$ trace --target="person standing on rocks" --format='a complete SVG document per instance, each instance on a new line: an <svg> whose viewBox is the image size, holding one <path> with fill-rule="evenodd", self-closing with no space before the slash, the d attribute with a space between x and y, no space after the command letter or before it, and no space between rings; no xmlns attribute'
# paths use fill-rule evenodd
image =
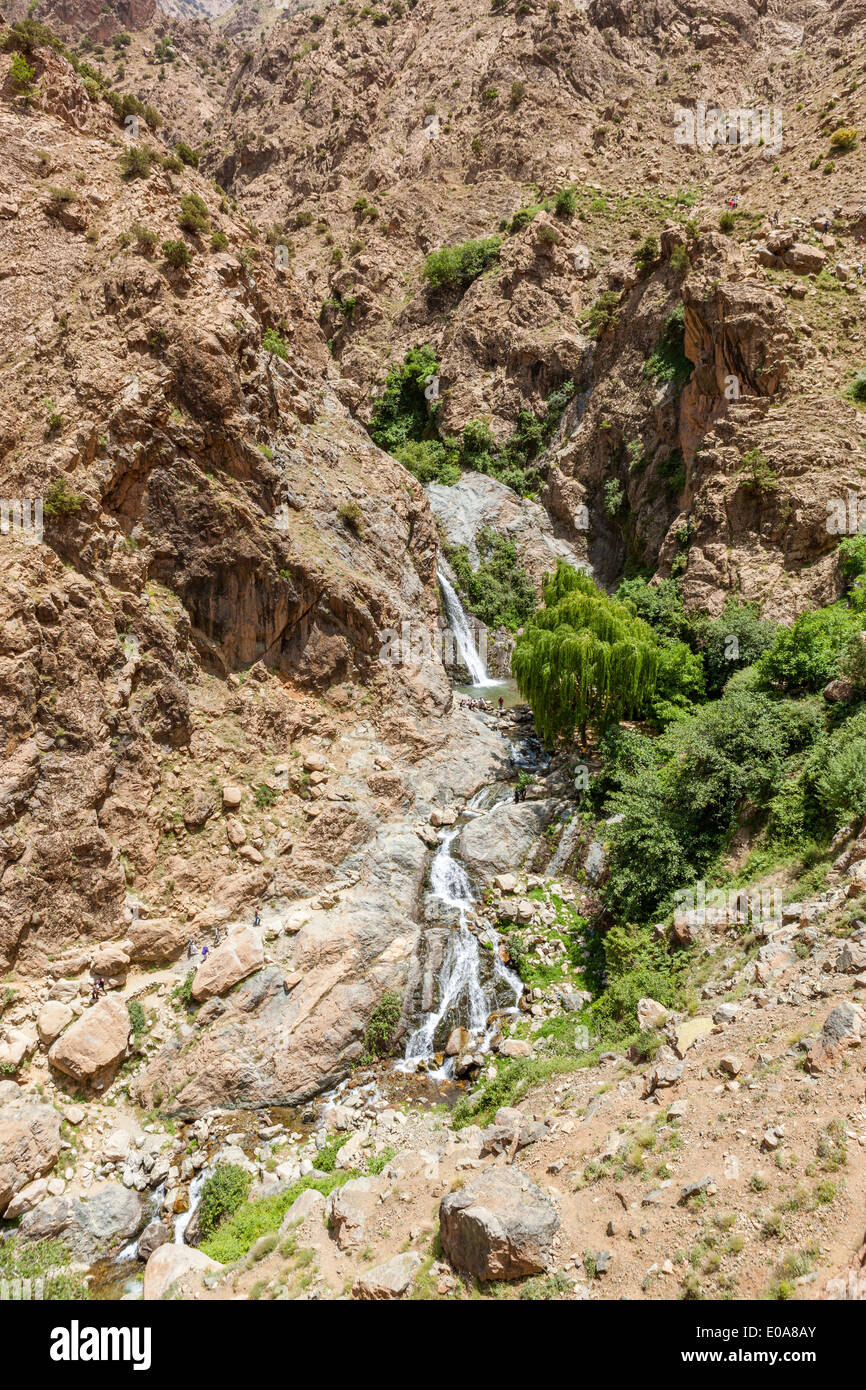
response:
<svg viewBox="0 0 866 1390"><path fill-rule="evenodd" d="M188 958L192 959L197 952L197 948L193 938L191 936L188 942Z"/></svg>
<svg viewBox="0 0 866 1390"><path fill-rule="evenodd" d="M254 913L254 919L253 924L256 928L260 926L261 922L261 916L259 910L257 906Z"/></svg>
<svg viewBox="0 0 866 1390"><path fill-rule="evenodd" d="M206 961L209 953L209 949L207 945L203 945L201 953L202 957L202 962Z"/></svg>

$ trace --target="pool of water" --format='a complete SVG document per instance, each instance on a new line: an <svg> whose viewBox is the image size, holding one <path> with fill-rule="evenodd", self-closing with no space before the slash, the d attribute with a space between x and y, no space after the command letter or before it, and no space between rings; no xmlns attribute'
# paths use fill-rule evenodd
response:
<svg viewBox="0 0 866 1390"><path fill-rule="evenodd" d="M460 685L454 685L455 701L459 702L461 696L480 697L497 707L500 695L503 699L505 708L511 708L516 705L524 702L518 691L516 683L512 678L493 680L481 686Z"/></svg>

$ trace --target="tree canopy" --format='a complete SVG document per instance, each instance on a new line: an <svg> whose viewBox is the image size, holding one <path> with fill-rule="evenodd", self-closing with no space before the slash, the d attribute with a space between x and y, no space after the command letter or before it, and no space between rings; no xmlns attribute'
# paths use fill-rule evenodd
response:
<svg viewBox="0 0 866 1390"><path fill-rule="evenodd" d="M548 747L559 737L570 738L577 729L583 738L590 723L600 730L625 717L638 714L655 691L659 668L659 643L653 630L636 614L633 604L619 602L600 591L590 577L560 561L554 574L546 577L543 586L544 607L529 621L516 643L512 659L512 671L521 693L531 705L537 727Z"/></svg>

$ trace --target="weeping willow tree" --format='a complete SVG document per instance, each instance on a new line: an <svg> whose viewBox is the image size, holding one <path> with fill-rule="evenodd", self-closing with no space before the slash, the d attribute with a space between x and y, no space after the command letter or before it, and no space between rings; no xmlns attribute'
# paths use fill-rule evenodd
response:
<svg viewBox="0 0 866 1390"><path fill-rule="evenodd" d="M619 719L638 714L656 687L659 650L656 637L649 625L637 617L633 605L610 598L599 590L591 578L560 561L554 574L546 577L543 586L544 607L535 614L517 640L512 659L512 672L522 695L530 702L538 731L549 748L560 737L570 740L577 729L585 741L588 724L600 730Z"/></svg>

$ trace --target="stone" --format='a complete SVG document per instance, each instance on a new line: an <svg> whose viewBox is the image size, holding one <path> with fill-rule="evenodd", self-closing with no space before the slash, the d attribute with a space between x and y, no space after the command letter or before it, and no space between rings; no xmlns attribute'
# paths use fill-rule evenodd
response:
<svg viewBox="0 0 866 1390"><path fill-rule="evenodd" d="M236 817L228 816L225 822L227 838L233 846L238 847L244 844L246 840L246 831L242 823Z"/></svg>
<svg viewBox="0 0 866 1390"><path fill-rule="evenodd" d="M653 1030L662 1027L669 1017L669 1012L665 1007L653 999L646 997L638 1000L636 1010L638 1026L642 1030Z"/></svg>
<svg viewBox="0 0 866 1390"><path fill-rule="evenodd" d="M846 1049L860 1044L866 1015L862 1007L846 1001L836 1006L826 1018L821 1033L812 1046L806 1061L806 1069L815 1075L837 1063Z"/></svg>
<svg viewBox="0 0 866 1390"><path fill-rule="evenodd" d="M34 1181L19 1190L11 1200L3 1213L3 1219L7 1221L15 1220L31 1210L48 1195L48 1182L42 1178Z"/></svg>
<svg viewBox="0 0 866 1390"><path fill-rule="evenodd" d="M240 806L243 798L243 787L235 785L224 785L222 788L222 803L224 808L229 809L235 809Z"/></svg>
<svg viewBox="0 0 866 1390"><path fill-rule="evenodd" d="M184 806L183 811L184 824L188 830L196 831L202 828L217 809L216 797L211 789L198 789Z"/></svg>
<svg viewBox="0 0 866 1390"><path fill-rule="evenodd" d="M495 883L501 892L509 894L516 891L518 881L515 875L511 873L503 873L495 876Z"/></svg>
<svg viewBox="0 0 866 1390"><path fill-rule="evenodd" d="M49 1000L41 1007L36 1021L39 1040L43 1048L48 1048L75 1017L73 1010L68 1004L54 1000Z"/></svg>
<svg viewBox="0 0 866 1390"><path fill-rule="evenodd" d="M866 969L866 946L852 941L846 941L841 950L836 965L837 971L841 973L858 974Z"/></svg>
<svg viewBox="0 0 866 1390"><path fill-rule="evenodd" d="M449 1035L445 1048L445 1052L447 1056L457 1056L465 1048L469 1046L471 1039L469 1032L465 1027L459 1026L453 1029Z"/></svg>
<svg viewBox="0 0 866 1390"><path fill-rule="evenodd" d="M528 1057L532 1055L532 1048L530 1043L526 1039L508 1038L501 1042L499 1049L501 1055L509 1057Z"/></svg>
<svg viewBox="0 0 866 1390"><path fill-rule="evenodd" d="M168 1225L160 1221L152 1221L145 1228L140 1235L137 1246L137 1258L146 1262L155 1250L172 1241L172 1230Z"/></svg>
<svg viewBox="0 0 866 1390"><path fill-rule="evenodd" d="M52 1046L48 1054L50 1065L79 1081L95 1084L103 1083L108 1080L126 1053L130 1026L127 1006L122 999L108 998L86 1010L60 1037Z"/></svg>
<svg viewBox="0 0 866 1390"><path fill-rule="evenodd" d="M676 1028L674 1047L679 1058L684 1058L688 1050L695 1045L698 1041L711 1033L714 1025L711 1016L698 1016L687 1020Z"/></svg>
<svg viewBox="0 0 866 1390"><path fill-rule="evenodd" d="M796 272L805 274L816 273L820 271L827 261L827 253L821 248L805 243L796 243L782 254L782 259L785 265Z"/></svg>
<svg viewBox="0 0 866 1390"><path fill-rule="evenodd" d="M19 1102L14 1100L0 1108L0 1213L2 1213L15 1195L36 1179L42 1177L52 1169L60 1153L61 1144L60 1117L53 1107L39 1102L27 1101L23 1099Z"/></svg>
<svg viewBox="0 0 866 1390"><path fill-rule="evenodd" d="M71 1199L67 1196L49 1197L24 1216L18 1230L22 1237L33 1240L61 1237L75 1258L90 1260L108 1253L114 1248L137 1234L147 1222L147 1212L144 1200L139 1194L118 1183L107 1183L92 1190L88 1197Z"/></svg>
<svg viewBox="0 0 866 1390"><path fill-rule="evenodd" d="M670 1087L678 1083L683 1073L683 1063L677 1060L676 1056L671 1048L665 1045L659 1049L653 1066L646 1075L644 1081L644 1095L649 1096L654 1094L656 1090Z"/></svg>
<svg viewBox="0 0 866 1390"><path fill-rule="evenodd" d="M378 1206L380 1197L387 1191L387 1184L380 1177L352 1179L330 1195L327 1202L326 1211L329 1227L340 1249L346 1250L354 1248L365 1243L368 1222Z"/></svg>
<svg viewBox="0 0 866 1390"><path fill-rule="evenodd" d="M723 1057L719 1063L720 1070L727 1075L731 1077L737 1077L742 1071L744 1065L741 1058L732 1054Z"/></svg>
<svg viewBox="0 0 866 1390"><path fill-rule="evenodd" d="M552 1242L560 1223L554 1202L518 1167L490 1167L460 1189L443 1197L440 1206L440 1236L444 1253L454 1268L482 1280L514 1279L544 1271L550 1262Z"/></svg>
<svg viewBox="0 0 866 1390"><path fill-rule="evenodd" d="M128 934L130 958L137 962L164 963L176 960L187 947L190 932L188 926L172 918L163 917L159 918L139 918L130 925Z"/></svg>
<svg viewBox="0 0 866 1390"><path fill-rule="evenodd" d="M421 1262L420 1256L416 1252L410 1251L393 1257L381 1264L375 1266L358 1277L353 1286L352 1293L354 1298L362 1300L384 1300L401 1298L410 1288Z"/></svg>
<svg viewBox="0 0 866 1390"><path fill-rule="evenodd" d="M171 1286L178 1281L185 1282L207 1273L214 1274L222 1270L223 1266L206 1256L199 1250L185 1245L163 1244L149 1256L144 1272L143 1301L155 1301L161 1299Z"/></svg>
<svg viewBox="0 0 866 1390"><path fill-rule="evenodd" d="M251 927L247 926L233 929L219 948L213 950L198 968L192 986L192 997L200 1002L225 993L241 980L264 966L264 950L261 936Z"/></svg>
<svg viewBox="0 0 866 1390"><path fill-rule="evenodd" d="M461 830L457 843L459 855L470 872L485 884L493 884L498 874L511 872L523 863L552 818L553 803L547 800L520 803L501 802L486 813L472 818Z"/></svg>
<svg viewBox="0 0 866 1390"><path fill-rule="evenodd" d="M103 1162L116 1163L122 1162L128 1157L131 1146L130 1135L124 1130L115 1128L103 1141L101 1152L101 1158Z"/></svg>
<svg viewBox="0 0 866 1390"><path fill-rule="evenodd" d="M125 979L130 963L130 955L117 944L109 944L99 948L95 953L91 962L91 970L96 976L108 979Z"/></svg>

